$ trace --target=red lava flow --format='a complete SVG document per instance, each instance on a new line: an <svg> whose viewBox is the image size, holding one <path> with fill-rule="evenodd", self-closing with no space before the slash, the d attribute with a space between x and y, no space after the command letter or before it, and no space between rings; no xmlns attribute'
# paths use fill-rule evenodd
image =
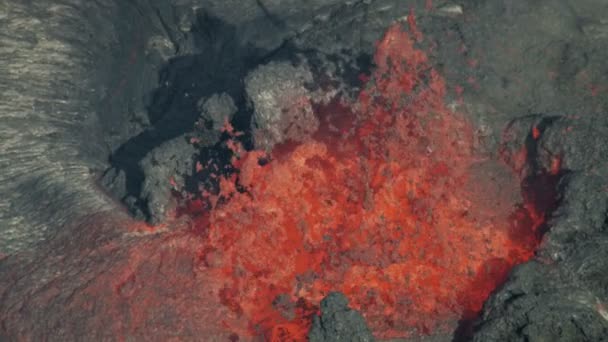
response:
<svg viewBox="0 0 608 342"><path fill-rule="evenodd" d="M492 168L509 180L506 185L473 170L483 164L473 148L474 129L463 116L448 109L444 102L446 88L444 80L431 66L426 54L414 46L421 35L410 20L409 31L398 25L391 27L377 46L375 65L355 103L333 103L317 110L322 123L318 133L305 142L277 148L264 166L257 161L265 154L258 151L246 151L235 142L232 147L236 152L232 162L239 172L221 181L221 199L198 224L197 231L204 240L200 256L209 275L219 281L215 292L235 316L245 317L249 323L247 327L225 326L242 336L261 335L272 341L304 341L321 299L330 291L341 291L349 298L351 306L362 312L376 338L395 338L453 330L456 321L473 317L493 289L501 282L512 267L531 258L538 243L535 230L542 224L542 217L525 205L516 210L513 193L519 194L519 182L509 169L499 165Z"/></svg>

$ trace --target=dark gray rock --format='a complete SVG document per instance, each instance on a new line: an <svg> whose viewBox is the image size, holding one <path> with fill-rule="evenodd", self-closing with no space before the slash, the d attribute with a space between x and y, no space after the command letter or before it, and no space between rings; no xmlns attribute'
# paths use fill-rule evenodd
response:
<svg viewBox="0 0 608 342"><path fill-rule="evenodd" d="M314 318L312 327L309 333L309 338L311 342L342 342L351 341L355 342L374 341L373 336L368 328L362 315L358 312L349 308L347 299L343 294L336 292L332 292L325 297L321 302L321 316Z"/></svg>
<svg viewBox="0 0 608 342"><path fill-rule="evenodd" d="M593 252L596 256L589 258L589 254L577 263L564 262L552 265L544 265L537 262L531 262L517 268L512 274L508 283L486 303L482 323L478 326L473 341L605 341L608 335L607 315L603 298L605 298L605 281L591 270L591 277L582 275L581 270L605 268L605 262L591 259L606 257L605 240L604 242L584 245L588 252Z"/></svg>
<svg viewBox="0 0 608 342"><path fill-rule="evenodd" d="M605 341L608 337L608 313L606 309L608 278L604 276L608 270L608 234L608 174L606 170L608 135L601 133L606 130L606 123L599 116L574 119L563 116L554 117L548 125L543 125L542 117L528 117L526 127L542 127L540 135L535 141L528 138L529 146L539 146L529 163L541 169L550 169L554 159L558 157L567 173L561 181L561 201L559 207L549 219L550 228L538 253L538 259L517 268L503 287L485 303L483 314L476 326L474 341Z"/></svg>
<svg viewBox="0 0 608 342"><path fill-rule="evenodd" d="M140 80L146 64L141 57L144 50L141 45L155 28L151 25L143 28L144 20L135 7L112 1L67 1L25 2L1 1L0 25L3 29L0 53L0 122L0 142L0 191L3 195L0 201L0 253L7 254L26 249L57 234L63 224L88 214L112 208L113 204L99 192L95 185L96 172L106 168L106 160L111 148L126 137L131 129L128 112L132 99L140 96L147 85Z"/></svg>
<svg viewBox="0 0 608 342"><path fill-rule="evenodd" d="M211 122L211 129L218 131L222 128L225 122L231 122L238 109L233 100L228 94L223 93L221 94L214 94L210 97L199 100L198 104L202 119Z"/></svg>
<svg viewBox="0 0 608 342"><path fill-rule="evenodd" d="M158 224L164 220L165 216L171 205L171 191L182 189L185 183L184 178L192 175L194 168L194 157L197 151L192 144L183 137L179 137L164 143L152 151L141 161L140 165L144 173L145 180L144 180L140 197L145 200L150 222L154 224Z"/></svg>

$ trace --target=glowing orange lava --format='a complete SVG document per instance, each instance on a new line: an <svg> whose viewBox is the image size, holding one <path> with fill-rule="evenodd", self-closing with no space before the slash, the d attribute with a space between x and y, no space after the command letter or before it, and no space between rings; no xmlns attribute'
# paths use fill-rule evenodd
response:
<svg viewBox="0 0 608 342"><path fill-rule="evenodd" d="M461 116L445 107L445 81L431 66L425 53L415 47L411 35L395 24L378 44L374 70L355 104L334 103L319 109L317 114L323 123L318 133L307 142L277 147L267 165L257 163L263 152L247 152L237 145L231 145L236 152L233 164L241 171L229 179L223 179L218 202L198 229L204 236L206 246L200 256L208 270L224 286L215 289L223 304L251 323L248 327L226 327L241 334L264 334L269 341L305 341L312 315L318 314L317 304L330 291L341 291L349 298L351 306L361 311L377 338L391 338L453 330L456 321L474 316L492 290L502 281L511 267L530 258L536 245L535 230L539 224L524 208L515 212L513 194L519 191L517 183L495 184L500 181L472 171L487 164L473 150L473 127ZM493 169L506 169L497 162Z"/></svg>

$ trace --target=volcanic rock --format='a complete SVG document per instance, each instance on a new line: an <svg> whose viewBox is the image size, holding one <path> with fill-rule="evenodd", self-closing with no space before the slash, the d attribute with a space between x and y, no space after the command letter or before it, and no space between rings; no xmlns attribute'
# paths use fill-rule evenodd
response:
<svg viewBox="0 0 608 342"><path fill-rule="evenodd" d="M332 292L325 297L321 302L321 316L314 318L312 327L309 334L309 338L311 342L345 342L349 341L358 342L368 342L375 341L361 314L356 311L349 308L347 299L343 294L336 292Z"/></svg>
<svg viewBox="0 0 608 342"><path fill-rule="evenodd" d="M247 76L245 80L247 94L254 108L253 121L253 131L256 148L270 150L274 145L282 143L288 140L301 141L311 134L315 132L319 125L312 108L310 92L306 89L305 84L313 81L313 76L309 69L303 65L297 67L287 63L273 62L258 68Z"/></svg>

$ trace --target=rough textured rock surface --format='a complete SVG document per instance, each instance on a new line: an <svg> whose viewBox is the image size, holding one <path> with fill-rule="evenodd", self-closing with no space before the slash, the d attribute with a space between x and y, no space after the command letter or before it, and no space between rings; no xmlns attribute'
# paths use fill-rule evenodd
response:
<svg viewBox="0 0 608 342"><path fill-rule="evenodd" d="M608 335L608 313L606 309L607 283L604 275L608 268L606 263L608 218L608 172L606 163L608 159L607 139L608 127L605 122L600 123L593 117L568 118L563 116L550 118L546 117L527 117L525 127L530 127L530 123L542 128L534 143L539 148L531 163L549 169L557 158L568 172L560 184L563 188L562 203L550 223L550 230L546 235L537 260L521 266L514 270L509 279L484 306L484 313L475 326L474 341L498 340L503 341L604 341Z"/></svg>
<svg viewBox="0 0 608 342"><path fill-rule="evenodd" d="M129 122L130 115L124 111L132 99L142 96L149 84L140 78L145 68L153 68L141 58L141 45L156 28L148 22L147 30L141 30L142 23L153 19L141 17L134 7L119 5L113 1L88 2L84 1L24 2L2 1L0 20L3 31L0 51L2 80L0 84L0 112L2 124L0 128L0 192L4 194L0 202L0 254L7 254L28 248L58 233L63 225L80 217L111 208L110 202L96 191L94 183L94 171L104 169L110 147L134 128Z"/></svg>
<svg viewBox="0 0 608 342"><path fill-rule="evenodd" d="M215 94L210 97L201 99L198 103L201 114L201 118L206 121L205 123L209 122L209 125L211 129L218 131L223 127L226 122L231 122L235 114L238 110L232 98L226 94Z"/></svg>
<svg viewBox="0 0 608 342"><path fill-rule="evenodd" d="M141 162L141 166L144 171L144 179L141 196L147 201L150 216L152 224L158 224L165 218L171 198L171 190L184 186L184 178L190 175L194 168L194 157L196 150L183 136L164 143L160 146L149 153Z"/></svg>
<svg viewBox="0 0 608 342"><path fill-rule="evenodd" d="M312 107L310 91L305 86L313 82L313 76L309 69L304 65L296 67L288 63L273 63L261 66L248 75L245 81L247 94L254 109L252 128L256 148L270 150L277 144L283 143L289 140L294 141L302 141L318 129L319 124Z"/></svg>
<svg viewBox="0 0 608 342"><path fill-rule="evenodd" d="M364 319L361 314L356 311L349 308L347 298L341 293L333 292L321 301L321 317L315 317L309 336L310 342L340 342L345 341L370 342L375 340L366 325Z"/></svg>

